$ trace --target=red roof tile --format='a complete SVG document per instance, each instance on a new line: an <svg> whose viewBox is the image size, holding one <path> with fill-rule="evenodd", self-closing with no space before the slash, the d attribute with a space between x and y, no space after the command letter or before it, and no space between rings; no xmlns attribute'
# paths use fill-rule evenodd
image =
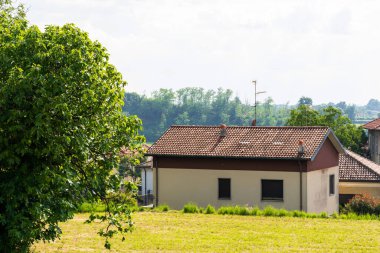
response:
<svg viewBox="0 0 380 253"><path fill-rule="evenodd" d="M183 156L225 157L256 158L285 159L294 159L298 157L298 144L299 140L304 140L305 153L303 158L310 159L314 157L322 144L327 137L336 138L328 127L252 127L232 126L226 128L227 133L225 137L220 136L221 127L217 126L171 126L148 151L146 155ZM338 140L339 147L341 147Z"/></svg>
<svg viewBox="0 0 380 253"><path fill-rule="evenodd" d="M380 130L380 118L379 118L377 119L376 119L372 121L367 123L368 124L363 125L363 129L364 128L371 130Z"/></svg>
<svg viewBox="0 0 380 253"><path fill-rule="evenodd" d="M339 158L339 181L375 182L380 182L380 165L377 164L353 152L346 150L346 154L341 154Z"/></svg>

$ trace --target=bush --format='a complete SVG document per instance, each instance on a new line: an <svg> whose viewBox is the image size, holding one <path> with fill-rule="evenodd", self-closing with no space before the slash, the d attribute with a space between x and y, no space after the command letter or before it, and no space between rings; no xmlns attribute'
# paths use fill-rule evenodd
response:
<svg viewBox="0 0 380 253"><path fill-rule="evenodd" d="M258 216L262 215L262 211L259 209L260 208L256 206L250 210L250 215L254 216Z"/></svg>
<svg viewBox="0 0 380 253"><path fill-rule="evenodd" d="M215 208L211 205L207 205L207 206L204 213L207 214L212 214L216 213L216 212Z"/></svg>
<svg viewBox="0 0 380 253"><path fill-rule="evenodd" d="M295 217L299 217L303 218L307 217L307 213L303 211L295 210L292 212L292 216Z"/></svg>
<svg viewBox="0 0 380 253"><path fill-rule="evenodd" d="M380 204L379 204L375 207L374 212L375 214L379 216L380 216Z"/></svg>
<svg viewBox="0 0 380 253"><path fill-rule="evenodd" d="M229 206L223 206L219 208L217 212L219 214L223 215L230 214L234 214L234 212L233 207Z"/></svg>
<svg viewBox="0 0 380 253"><path fill-rule="evenodd" d="M158 206L154 209L160 212L166 212L170 210L170 208L167 204L163 204Z"/></svg>
<svg viewBox="0 0 380 253"><path fill-rule="evenodd" d="M379 214L380 208L380 200L379 200L372 196L368 193L363 193L365 194L358 194L353 197L345 207L348 213L349 212L353 212L359 215L372 214Z"/></svg>
<svg viewBox="0 0 380 253"><path fill-rule="evenodd" d="M284 209L279 209L278 212L278 216L281 217L290 216L290 215L289 211L288 211Z"/></svg>
<svg viewBox="0 0 380 253"><path fill-rule="evenodd" d="M190 203L185 204L183 210L184 213L199 213L199 206L198 208L197 204L193 203L190 202Z"/></svg>
<svg viewBox="0 0 380 253"><path fill-rule="evenodd" d="M237 211L238 213L236 214L241 215L249 215L250 213L247 207L243 206L237 206Z"/></svg>
<svg viewBox="0 0 380 253"><path fill-rule="evenodd" d="M318 218L318 215L315 213L307 213L307 217L310 218Z"/></svg>
<svg viewBox="0 0 380 253"><path fill-rule="evenodd" d="M269 205L270 206L266 206L263 211L263 215L266 216L278 216L278 213L277 209L276 209L273 207Z"/></svg>

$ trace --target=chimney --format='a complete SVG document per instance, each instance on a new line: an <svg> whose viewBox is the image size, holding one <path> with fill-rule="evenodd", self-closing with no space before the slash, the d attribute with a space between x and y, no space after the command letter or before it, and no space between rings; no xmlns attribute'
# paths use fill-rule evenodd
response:
<svg viewBox="0 0 380 253"><path fill-rule="evenodd" d="M305 152L304 142L303 140L299 140L298 145L299 145L298 148L298 154L299 156L303 156Z"/></svg>
<svg viewBox="0 0 380 253"><path fill-rule="evenodd" d="M256 119L253 119L251 124L252 126L256 126Z"/></svg>
<svg viewBox="0 0 380 253"><path fill-rule="evenodd" d="M220 127L220 137L225 137L227 134L227 129L226 131L227 126L225 124L221 124Z"/></svg>

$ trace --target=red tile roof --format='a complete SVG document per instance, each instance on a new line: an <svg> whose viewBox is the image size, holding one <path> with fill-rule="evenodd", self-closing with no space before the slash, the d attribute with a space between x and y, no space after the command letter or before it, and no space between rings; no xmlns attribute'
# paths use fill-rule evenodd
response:
<svg viewBox="0 0 380 253"><path fill-rule="evenodd" d="M380 182L380 165L377 164L353 152L346 150L346 154L341 154L339 158L339 181L366 182Z"/></svg>
<svg viewBox="0 0 380 253"><path fill-rule="evenodd" d="M330 138L334 144L339 146L337 149L344 153L341 145L332 132L328 127L252 127L232 126L226 128L227 133L225 137L220 137L221 128L218 126L171 126L148 151L146 155L177 156L228 157L251 158L288 159L294 159L298 157L298 147L299 140L303 140L305 149L304 159L313 159L326 138Z"/></svg>
<svg viewBox="0 0 380 253"><path fill-rule="evenodd" d="M376 119L372 121L367 123L368 124L363 125L363 129L364 128L371 130L380 130L380 118L379 118L377 119Z"/></svg>

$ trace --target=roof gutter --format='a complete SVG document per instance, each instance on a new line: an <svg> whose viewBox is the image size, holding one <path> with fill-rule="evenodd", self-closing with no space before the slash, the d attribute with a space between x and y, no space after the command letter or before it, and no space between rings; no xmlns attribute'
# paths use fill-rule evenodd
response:
<svg viewBox="0 0 380 253"><path fill-rule="evenodd" d="M145 156L162 157L177 157L196 158L216 158L235 159L243 159L266 160L296 160L294 161L301 160L311 160L311 158L309 157L301 157L303 158L295 157L249 157L229 156L217 156L197 155L183 155L163 154L145 154Z"/></svg>

